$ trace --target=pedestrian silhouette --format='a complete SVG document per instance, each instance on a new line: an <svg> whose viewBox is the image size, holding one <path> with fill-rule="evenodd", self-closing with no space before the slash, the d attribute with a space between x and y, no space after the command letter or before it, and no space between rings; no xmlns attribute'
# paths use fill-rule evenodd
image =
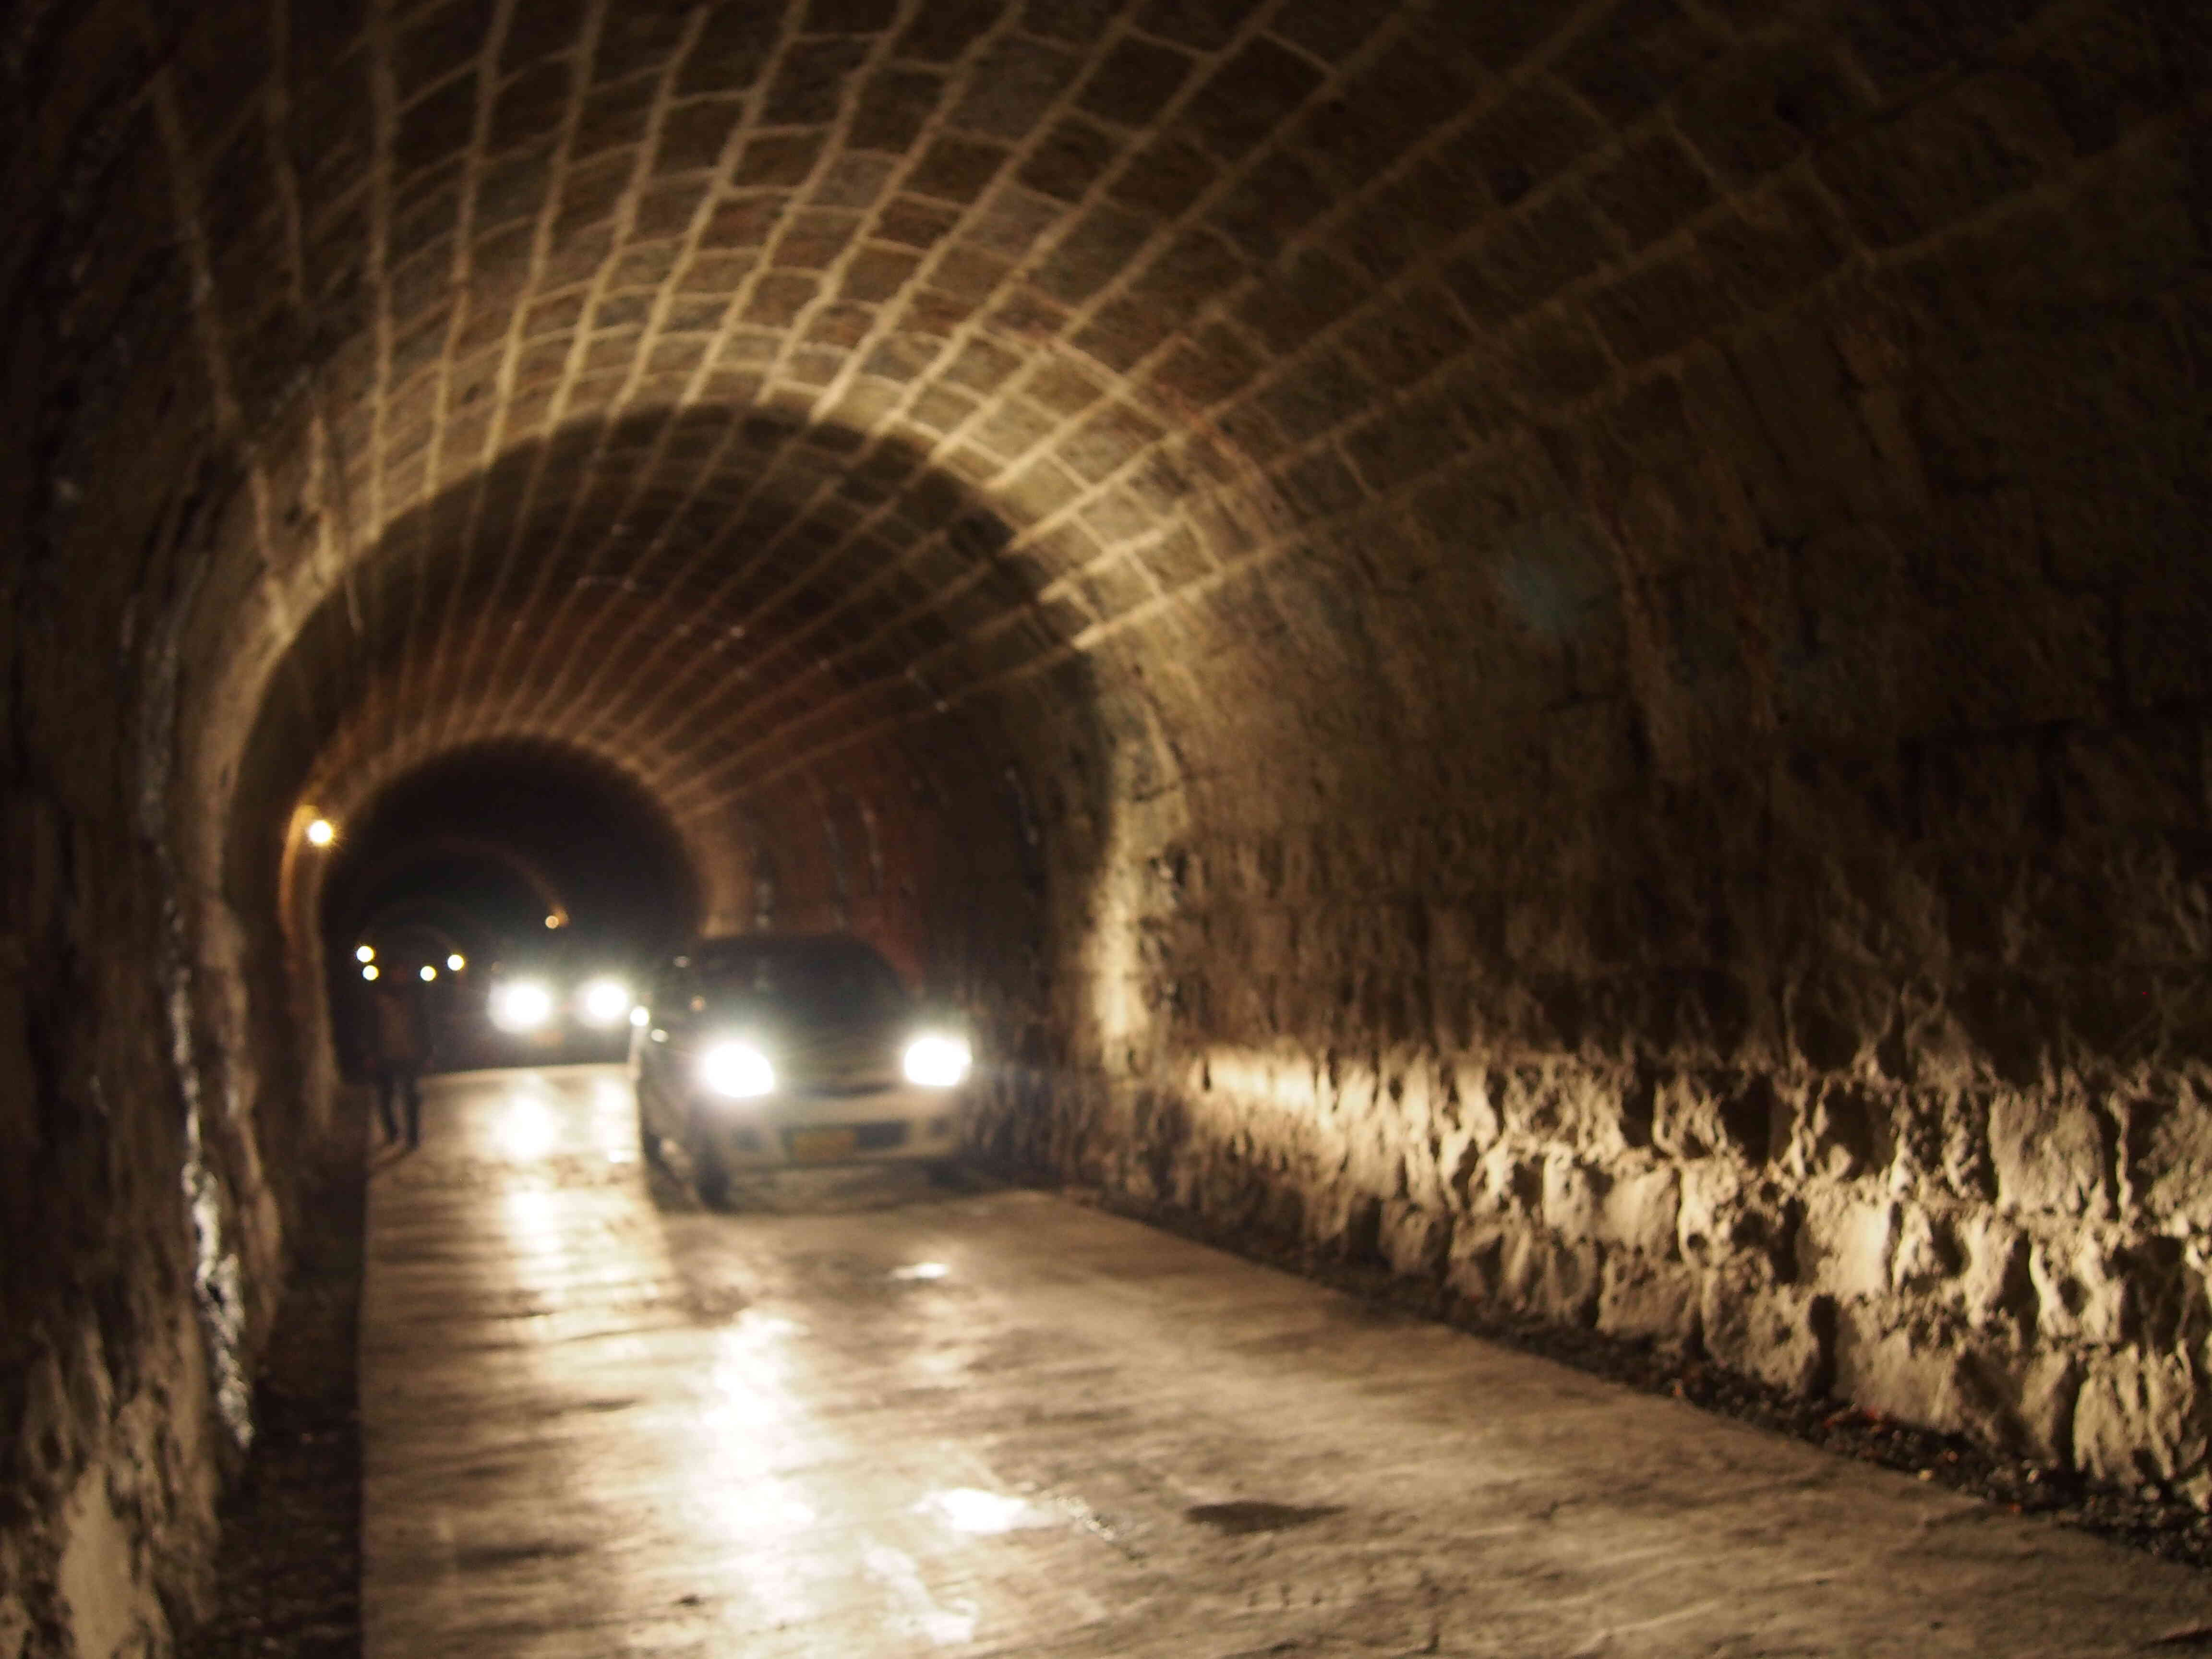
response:
<svg viewBox="0 0 2212 1659"><path fill-rule="evenodd" d="M410 1148L419 1145L421 1106L420 1078L427 1048L421 1011L405 988L382 986L374 994L371 1028L380 1113L387 1145L401 1139L403 1107L404 1139Z"/></svg>

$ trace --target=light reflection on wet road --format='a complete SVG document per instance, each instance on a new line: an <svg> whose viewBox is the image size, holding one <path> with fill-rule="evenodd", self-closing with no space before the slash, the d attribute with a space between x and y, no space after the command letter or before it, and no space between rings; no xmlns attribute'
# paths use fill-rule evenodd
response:
<svg viewBox="0 0 2212 1659"><path fill-rule="evenodd" d="M445 1079L427 1091L424 1147L374 1174L362 1333L368 1659L482 1656L1255 1655L2070 1655L2124 1652L2212 1619L2212 1588L2193 1575L1419 1323L1375 1314L1334 1293L1047 1195L1014 1191L951 1195L898 1174L793 1189L782 1214L714 1215L658 1209L639 1159L629 1091L617 1068L575 1067Z"/></svg>

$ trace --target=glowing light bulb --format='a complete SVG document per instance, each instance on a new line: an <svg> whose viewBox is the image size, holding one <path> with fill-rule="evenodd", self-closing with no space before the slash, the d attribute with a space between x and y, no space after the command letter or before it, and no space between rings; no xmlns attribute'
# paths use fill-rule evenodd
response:
<svg viewBox="0 0 2212 1659"><path fill-rule="evenodd" d="M355 955L357 961L365 964L374 961L376 954L373 947L365 943L356 947Z"/></svg>
<svg viewBox="0 0 2212 1659"><path fill-rule="evenodd" d="M421 979L427 983L437 978L437 968L429 964L425 964L419 970Z"/></svg>
<svg viewBox="0 0 2212 1659"><path fill-rule="evenodd" d="M318 817L309 823L306 830L306 837L310 843L317 847L326 847L333 842L336 833L335 828L327 819Z"/></svg>
<svg viewBox="0 0 2212 1659"><path fill-rule="evenodd" d="M465 968L465 959L460 953L449 954L446 961L446 967L450 972L459 973Z"/></svg>
<svg viewBox="0 0 2212 1659"><path fill-rule="evenodd" d="M362 967L362 975L364 981L375 981L380 976L380 970L374 963Z"/></svg>

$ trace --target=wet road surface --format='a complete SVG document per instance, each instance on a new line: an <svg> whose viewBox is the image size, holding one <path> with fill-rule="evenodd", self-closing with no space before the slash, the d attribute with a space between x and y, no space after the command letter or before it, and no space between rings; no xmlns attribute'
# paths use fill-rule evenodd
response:
<svg viewBox="0 0 2212 1659"><path fill-rule="evenodd" d="M372 1180L362 1331L368 1659L479 1656L1191 1656L2097 1655L2212 1649L2212 1580L1413 1320L1118 1218L1034 1192L949 1193L895 1174L794 1186L779 1213L702 1214L657 1208L639 1158L629 1090L616 1067L454 1077L428 1085L422 1149L380 1161Z"/></svg>

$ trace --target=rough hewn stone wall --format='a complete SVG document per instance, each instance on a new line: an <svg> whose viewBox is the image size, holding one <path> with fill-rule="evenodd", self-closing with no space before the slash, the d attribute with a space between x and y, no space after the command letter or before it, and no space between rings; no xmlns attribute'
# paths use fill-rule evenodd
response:
<svg viewBox="0 0 2212 1659"><path fill-rule="evenodd" d="M54 1652L96 1583L150 1630L186 1604L222 1427L212 1401L273 1290L287 1158L314 1126L313 957L301 947L298 811L472 742L556 741L629 770L678 824L722 920L919 915L948 980L980 988L1003 1069L983 1138L1076 1175L1449 1275L1468 1294L1686 1341L1762 1374L2085 1461L2203 1483L2198 1202L2206 671L2207 23L2179 0L1352 3L1342 0L210 0L20 1L0 15L0 139L11 232L0 244L0 569L9 890L4 1182L0 1447L11 1447L0 1647ZM85 1613L80 1651L136 1639Z"/></svg>
<svg viewBox="0 0 2212 1659"><path fill-rule="evenodd" d="M0 921L0 1653L158 1653L201 1603L218 1479L250 1437L246 1377L278 1293L284 1182L266 1179L258 1121L270 1108L257 1068L283 1054L245 1041L243 988L224 907L180 868L172 837L195 804L180 798L171 762L178 706L171 597L206 544L189 501L153 488L90 507L70 532L15 541L0 592L0 718L6 732ZM118 453L113 477L127 483L130 462ZM12 451L11 471L38 459Z"/></svg>
<svg viewBox="0 0 2212 1659"><path fill-rule="evenodd" d="M1480 234L1395 339L1384 412L1360 410L1377 343L1352 329L1296 348L1329 364L1329 398L1285 375L1268 434L1328 481L1248 576L1153 630L1165 742L1127 763L1105 878L1065 920L1066 1068L1048 1114L994 1124L994 1143L1147 1199L1389 1260L1484 1303L1703 1348L1743 1370L2120 1478L2155 1477L2212 1496L2205 1350L2208 995L2206 377L2212 368L2200 27L2174 13L2094 6L2043 15L2036 29L1863 9L1703 85L1610 149L1585 126L1547 194ZM1626 62L1583 61L1544 82L1553 113L1657 94ZM1378 276L1419 233L1373 224Z"/></svg>
<svg viewBox="0 0 2212 1659"><path fill-rule="evenodd" d="M2204 1046L2205 798L2196 720L2149 718L2131 730L2030 734L1850 764L1797 754L1706 781L1711 794L1686 801L1627 763L1614 790L1555 789L1547 808L1512 819L1421 817L1212 842L1186 833L1164 842L1121 919L1121 945L1093 944L1090 967L1122 978L1119 997L1085 984L1071 1014L1119 1010L1057 1088L1049 1115L1002 1128L998 1144L1146 1200L1436 1277L1481 1305L1684 1345L1755 1375L2120 1479L2160 1478L2205 1492L2206 1171L2212 1136Z"/></svg>

